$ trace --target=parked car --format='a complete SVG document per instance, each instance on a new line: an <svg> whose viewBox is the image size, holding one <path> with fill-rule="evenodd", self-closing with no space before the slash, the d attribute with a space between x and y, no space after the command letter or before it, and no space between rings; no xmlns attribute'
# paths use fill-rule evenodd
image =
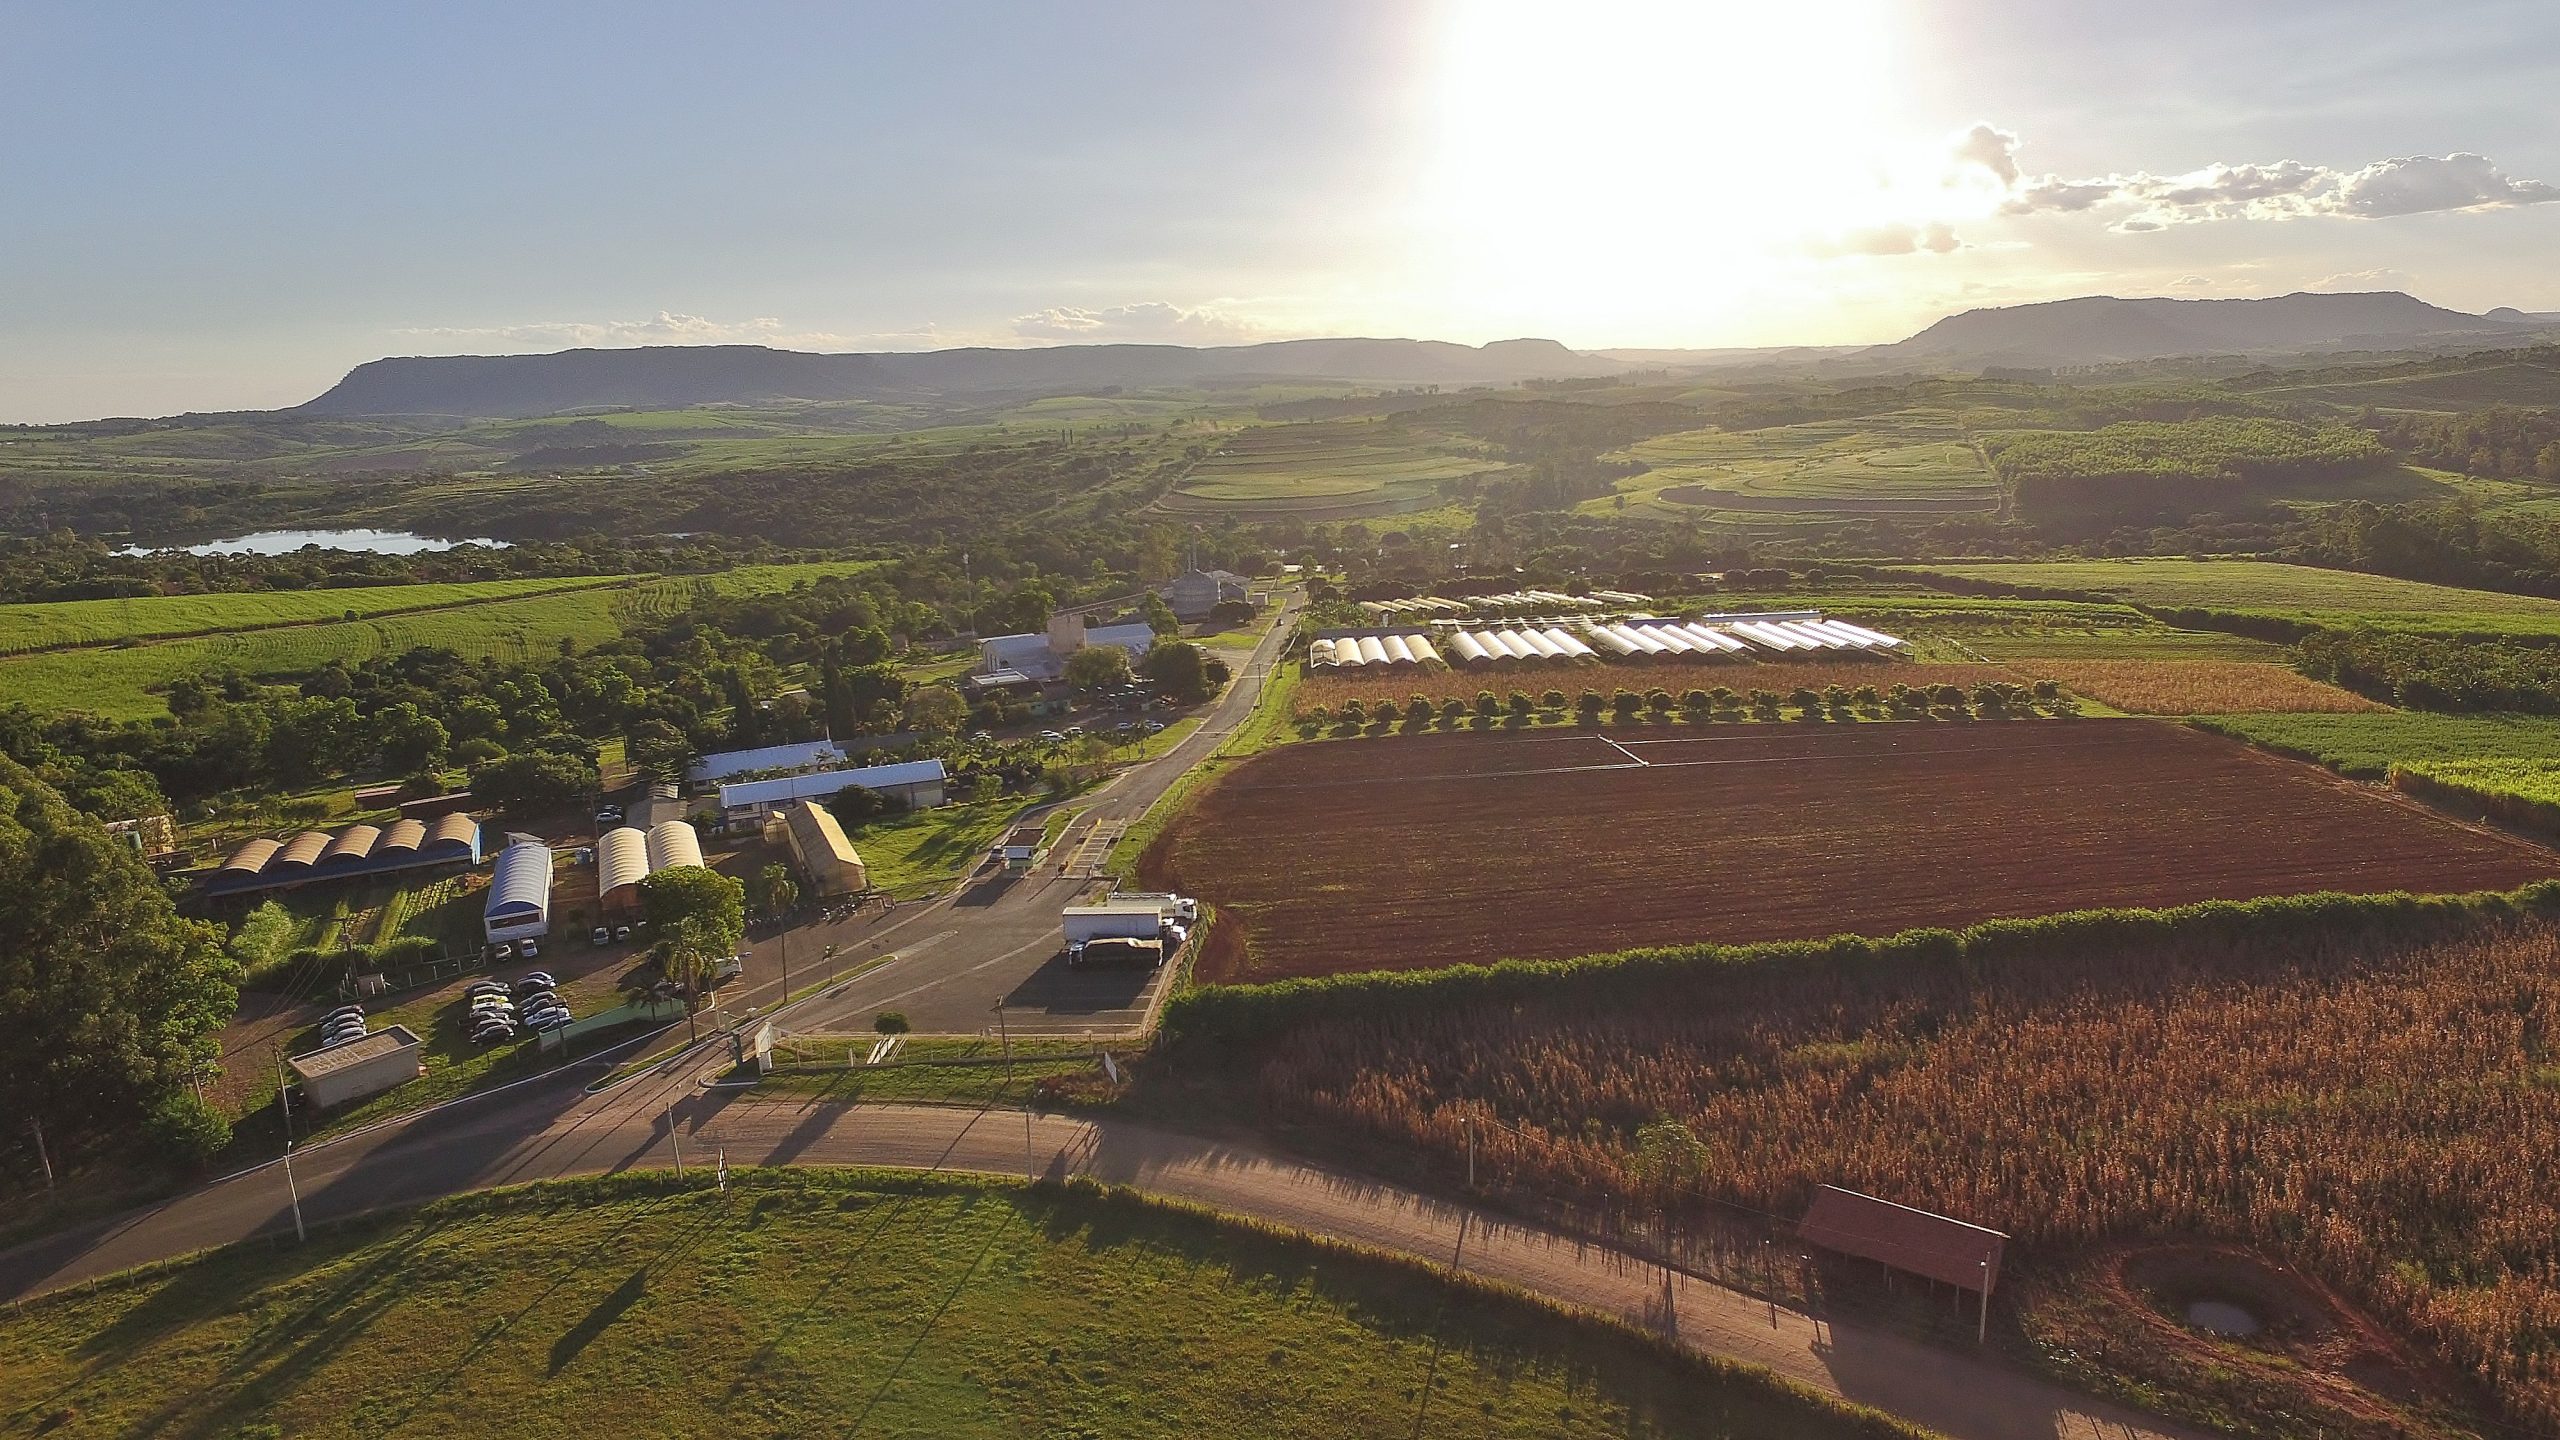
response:
<svg viewBox="0 0 2560 1440"><path fill-rule="evenodd" d="M542 991L556 988L557 981L549 972L541 970L529 971L514 983L514 989L519 995L535 991Z"/></svg>
<svg viewBox="0 0 2560 1440"><path fill-rule="evenodd" d="M471 1032L472 1041L483 1046L514 1038L517 1032L514 1023L501 1020L492 1020L478 1024Z"/></svg>
<svg viewBox="0 0 2560 1440"><path fill-rule="evenodd" d="M522 994L513 1002L519 1011L527 1011L561 1003L555 991L547 988Z"/></svg>
<svg viewBox="0 0 2560 1440"><path fill-rule="evenodd" d="M321 1019L323 1026L351 1018L360 1020L366 1015L362 1005L350 1003L335 1008L325 1014Z"/></svg>
<svg viewBox="0 0 2560 1440"><path fill-rule="evenodd" d="M632 927L624 925L615 927L613 933L613 938L617 943L630 941L632 934Z"/></svg>
<svg viewBox="0 0 2560 1440"><path fill-rule="evenodd" d="M532 959L538 957L540 952L536 940L528 939L518 943L517 948L518 957L522 959Z"/></svg>
<svg viewBox="0 0 2560 1440"><path fill-rule="evenodd" d="M1165 727L1162 722L1150 720L1144 722L1140 727L1144 733L1153 734L1161 732Z"/></svg>
<svg viewBox="0 0 2560 1440"><path fill-rule="evenodd" d="M1052 744L1061 743L1067 738L1062 732L1054 730L1045 730L1040 732L1038 737L1042 742Z"/></svg>
<svg viewBox="0 0 2560 1440"><path fill-rule="evenodd" d="M740 953L720 962L714 969L712 979L714 985L742 976L745 964L749 957L746 953Z"/></svg>
<svg viewBox="0 0 2560 1440"><path fill-rule="evenodd" d="M562 1028L573 1023L573 1015L565 1008L553 1008L522 1017L522 1023L525 1028L537 1031L548 1031Z"/></svg>
<svg viewBox="0 0 2560 1440"><path fill-rule="evenodd" d="M516 953L515 945L508 943L497 943L489 947L487 958L492 963L502 963L513 959Z"/></svg>
<svg viewBox="0 0 2560 1440"><path fill-rule="evenodd" d="M515 1002L503 995L485 993L471 997L467 1002L467 1008L476 1013L513 1013L517 1008Z"/></svg>
<svg viewBox="0 0 2560 1440"><path fill-rule="evenodd" d="M600 947L612 942L613 933L609 926L597 926L592 930L590 938L591 945Z"/></svg>
<svg viewBox="0 0 2560 1440"><path fill-rule="evenodd" d="M600 808L595 815L596 823L601 827L619 826L624 818L623 808L617 805L607 805Z"/></svg>

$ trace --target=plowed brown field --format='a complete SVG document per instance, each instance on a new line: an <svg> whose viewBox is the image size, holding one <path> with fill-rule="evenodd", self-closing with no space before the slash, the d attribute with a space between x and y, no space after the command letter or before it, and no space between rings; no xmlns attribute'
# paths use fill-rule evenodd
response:
<svg viewBox="0 0 2560 1440"><path fill-rule="evenodd" d="M1828 937L2067 911L2323 891L2446 893L2508 888L2560 873L2560 857L2199 731L2142 720L1738 727L1704 736L1664 730L1381 738L1286 745L1237 766L1167 829L1140 863L1144 881L1204 896L1222 913L1199 976L1229 982L1518 958L1555 958L1642 945Z"/></svg>

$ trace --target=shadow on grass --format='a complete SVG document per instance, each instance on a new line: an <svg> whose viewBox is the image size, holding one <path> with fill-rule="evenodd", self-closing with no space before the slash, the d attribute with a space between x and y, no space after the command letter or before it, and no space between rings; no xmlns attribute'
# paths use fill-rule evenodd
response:
<svg viewBox="0 0 2560 1440"><path fill-rule="evenodd" d="M619 1287L597 1303L580 1322L553 1344L549 1354L547 1376L556 1377L592 1343L647 1295L649 1269L645 1264L632 1272Z"/></svg>

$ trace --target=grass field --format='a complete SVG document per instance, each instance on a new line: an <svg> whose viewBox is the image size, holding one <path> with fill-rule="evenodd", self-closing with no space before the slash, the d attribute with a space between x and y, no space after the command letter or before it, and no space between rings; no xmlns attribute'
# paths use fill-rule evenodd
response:
<svg viewBox="0 0 2560 1440"><path fill-rule="evenodd" d="M1823 938L2102 908L2304 893L2500 890L2560 874L2560 855L2464 829L2315 772L2175 725L2137 719L1563 729L1282 745L1229 770L1161 833L1138 869L1145 886L1197 895L1220 911L1197 969L1203 980L1256 983L1302 976L1577 956L1651 945Z"/></svg>
<svg viewBox="0 0 2560 1440"><path fill-rule="evenodd" d="M735 1170L726 1194L652 1173L480 1195L322 1232L300 1250L251 1243L33 1303L0 1318L0 1424L60 1436L631 1435L1231 1436L1885 1436L1891 1428L1608 1328L1430 1271L1087 1188L1029 1190L993 1181L870 1173Z"/></svg>
<svg viewBox="0 0 2560 1440"><path fill-rule="evenodd" d="M1929 565L1925 571L2028 587L2106 594L2154 609L2192 609L2293 620L2333 627L2362 623L2420 633L2560 635L2560 601L2455 588L2360 573L2260 561L2196 561L2179 558Z"/></svg>
<svg viewBox="0 0 2560 1440"><path fill-rule="evenodd" d="M1441 483L1503 467L1500 461L1461 451L1457 443L1434 433L1362 420L1265 426L1240 430L1197 464L1159 507L1180 514L1284 517L1297 512L1332 517L1420 508L1436 501Z"/></svg>
<svg viewBox="0 0 2560 1440"><path fill-rule="evenodd" d="M1631 510L1668 516L1721 512L1758 516L1777 514L1989 513L2000 504L2001 488L1984 468L1952 410L1917 408L1882 415L1744 431L1692 430L1641 441L1616 457L1644 463L1646 472L1621 483L1616 495L1583 504L1585 513L1613 512L1622 498Z"/></svg>
<svg viewBox="0 0 2560 1440"><path fill-rule="evenodd" d="M865 1053L879 1036L859 1033L844 1036L794 1035L776 1051L785 1063L830 1065L838 1068L778 1071L764 1078L756 1093L853 1102L933 1102L987 1106L1022 1103L1044 1080L1103 1074L1093 1042L1081 1039L1020 1037L1012 1041L1013 1066L985 1063L1002 1059L1003 1047L997 1037L911 1037L895 1055L895 1063L878 1067L843 1068L848 1051Z"/></svg>
<svg viewBox="0 0 2560 1440"><path fill-rule="evenodd" d="M2560 717L2497 714L2453 715L2406 711L2375 714L2229 715L2200 717L2199 725L2287 754L2311 760L2359 779L2382 779L2393 764L2498 760L2547 760L2560 756Z"/></svg>
<svg viewBox="0 0 2560 1440"><path fill-rule="evenodd" d="M633 577L609 576L425 584L291 591L262 591L0 605L0 655L49 648L231 632L422 611L625 583Z"/></svg>
<svg viewBox="0 0 2560 1440"><path fill-rule="evenodd" d="M850 573L874 561L749 566L717 576L664 578L513 599L502 599L350 622L307 624L105 648L35 653L0 659L0 693L47 713L85 711L110 719L147 719L167 713L159 691L176 679L237 670L256 679L279 679L307 673L337 659L353 663L424 646L446 648L471 658L538 661L565 639L585 647L615 637L634 621L676 613L705 593L737 595L781 590L830 574Z"/></svg>
<svg viewBox="0 0 2560 1440"><path fill-rule="evenodd" d="M848 837L864 861L871 886L909 898L934 891L983 862L996 839L1026 806L1024 798L1013 795L917 811L848 828Z"/></svg>

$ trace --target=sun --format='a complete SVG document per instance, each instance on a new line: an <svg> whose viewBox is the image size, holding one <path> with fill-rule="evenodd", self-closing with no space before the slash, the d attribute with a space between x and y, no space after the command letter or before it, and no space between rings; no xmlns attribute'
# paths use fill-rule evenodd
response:
<svg viewBox="0 0 2560 1440"><path fill-rule="evenodd" d="M1698 318L1762 303L1761 288L1802 254L1804 236L1855 225L1896 182L1883 143L1895 52L1892 18L1880 0L1803 0L1781 5L1714 0L1592 0L1571 4L1460 1L1446 12L1427 85L1433 159L1416 199L1416 220L1439 264L1437 281L1477 314L1625 334L1668 307Z"/></svg>

